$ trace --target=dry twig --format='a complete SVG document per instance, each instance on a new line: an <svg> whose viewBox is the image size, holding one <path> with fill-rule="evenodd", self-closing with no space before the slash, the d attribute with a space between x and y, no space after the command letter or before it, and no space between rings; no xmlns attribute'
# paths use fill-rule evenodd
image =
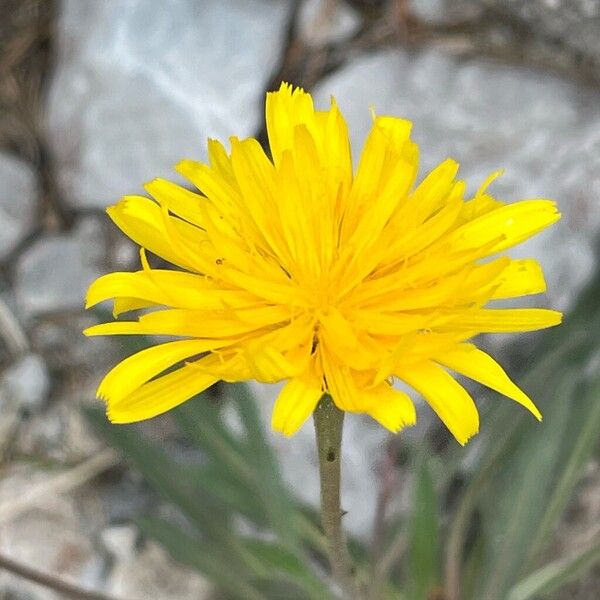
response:
<svg viewBox="0 0 600 600"><path fill-rule="evenodd" d="M0 525L15 518L21 514L36 506L50 494L63 494L71 491L92 479L102 472L118 463L118 456L112 450L107 449L74 467L31 487L28 491L15 500L7 501L0 505Z"/></svg>
<svg viewBox="0 0 600 600"><path fill-rule="evenodd" d="M29 581L53 590L61 594L61 597L72 598L79 600L117 600L105 594L84 589L76 585L64 581L52 575L46 574L20 563L0 554L0 568Z"/></svg>

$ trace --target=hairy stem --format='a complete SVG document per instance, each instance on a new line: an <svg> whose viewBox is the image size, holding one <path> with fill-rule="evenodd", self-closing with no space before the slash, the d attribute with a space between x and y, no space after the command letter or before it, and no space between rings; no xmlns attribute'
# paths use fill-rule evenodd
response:
<svg viewBox="0 0 600 600"><path fill-rule="evenodd" d="M325 395L318 404L314 414L320 477L322 522L323 528L327 541L329 558L334 578L340 586L346 600L361 600L363 596L356 578L355 568L347 546L345 537L342 527L342 512L340 502L340 468L342 431L344 414L333 403L330 397Z"/></svg>

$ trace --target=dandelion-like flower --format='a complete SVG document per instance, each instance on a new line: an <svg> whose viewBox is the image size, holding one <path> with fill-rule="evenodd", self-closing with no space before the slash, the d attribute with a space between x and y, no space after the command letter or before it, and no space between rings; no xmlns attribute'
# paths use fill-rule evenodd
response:
<svg viewBox="0 0 600 600"><path fill-rule="evenodd" d="M502 253L560 219L554 201L537 199L504 204L485 191L499 172L491 175L472 198L465 199L465 182L456 179L458 163L446 159L417 185L418 147L410 140L411 122L391 116L376 116L354 173L347 127L334 98L328 111L314 111L311 95L283 83L279 91L267 94L266 118L271 160L256 140L231 138L230 153L217 140L208 141L209 164L185 160L175 168L200 191L196 193L160 178L144 186L151 197L127 196L107 211L116 225L142 248L140 271L111 273L94 281L87 294L87 307L114 298L114 315L144 309L139 319L99 324L86 330L86 335L143 334L175 338L137 353L118 364L102 380L97 395L106 401L108 417L115 423L138 421L168 411L216 382L250 380L285 383L274 405L273 428L290 436L306 421L324 393L330 394L338 409L367 414L394 433L417 420L411 397L392 385L398 379L420 393L462 445L479 429L478 411L471 397L448 370L477 381L515 400L541 418L533 402L511 381L499 363L468 341L478 334L529 331L556 325L562 320L559 312L538 308L485 308L490 301L544 292L545 282L539 263L532 259L512 259ZM150 268L144 248L178 268Z"/></svg>

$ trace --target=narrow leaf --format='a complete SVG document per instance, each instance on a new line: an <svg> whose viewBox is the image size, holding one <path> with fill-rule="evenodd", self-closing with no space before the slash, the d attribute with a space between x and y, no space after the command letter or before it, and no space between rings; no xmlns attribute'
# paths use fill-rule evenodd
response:
<svg viewBox="0 0 600 600"><path fill-rule="evenodd" d="M537 554L542 549L554 530L566 507L580 478L584 468L593 452L600 437L600 377L596 379L585 391L576 397L571 404L571 411L569 427L561 453L562 459L555 483L552 488L548 503L533 540L530 545L529 562L535 561Z"/></svg>
<svg viewBox="0 0 600 600"><path fill-rule="evenodd" d="M425 458L423 458L416 473L415 487L413 497L413 510L409 536L408 560L409 596L412 600L425 600L431 590L439 580L439 514L437 494Z"/></svg>
<svg viewBox="0 0 600 600"><path fill-rule="evenodd" d="M592 547L574 556L547 564L524 579L511 589L506 600L528 600L544 596L559 589L564 585L581 576L589 569L600 562L600 540Z"/></svg>
<svg viewBox="0 0 600 600"><path fill-rule="evenodd" d="M504 460L501 469L496 473L484 506L484 527L489 541L487 567L484 572L479 596L488 600L497 600L505 597L506 590L519 575L547 499L563 435L565 431L571 396L575 387L574 372L570 370L561 372L561 381L553 391L552 410L547 413L543 425L521 436L509 460Z"/></svg>
<svg viewBox="0 0 600 600"><path fill-rule="evenodd" d="M278 574L295 583L304 590L308 598L315 600L327 600L333 598L328 588L323 581L314 575L309 564L297 555L278 543L254 539L246 539L243 544L254 557L260 561L272 578Z"/></svg>
<svg viewBox="0 0 600 600"><path fill-rule="evenodd" d="M299 538L296 529L289 524L294 522L294 506L287 489L281 477L278 463L266 438L264 430L255 401L247 385L243 384L228 385L228 392L235 401L247 434L247 455L255 470L257 493L269 518L270 525L277 534L281 542L296 550L300 548Z"/></svg>

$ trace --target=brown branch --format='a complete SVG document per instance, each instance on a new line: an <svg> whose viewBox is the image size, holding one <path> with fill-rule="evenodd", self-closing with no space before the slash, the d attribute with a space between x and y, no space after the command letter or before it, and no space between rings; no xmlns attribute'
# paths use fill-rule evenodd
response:
<svg viewBox="0 0 600 600"><path fill-rule="evenodd" d="M83 589L78 586L64 581L55 576L44 573L22 564L0 554L0 569L3 569L26 580L40 585L53 590L68 598L74 598L78 600L116 600L115 598L101 593Z"/></svg>
<svg viewBox="0 0 600 600"><path fill-rule="evenodd" d="M50 494L64 494L80 486L117 464L119 459L111 449L107 449L96 454L77 465L69 469L52 476L36 485L30 486L29 490L23 493L17 498L8 500L0 504L0 525L15 518L24 512L39 504Z"/></svg>

